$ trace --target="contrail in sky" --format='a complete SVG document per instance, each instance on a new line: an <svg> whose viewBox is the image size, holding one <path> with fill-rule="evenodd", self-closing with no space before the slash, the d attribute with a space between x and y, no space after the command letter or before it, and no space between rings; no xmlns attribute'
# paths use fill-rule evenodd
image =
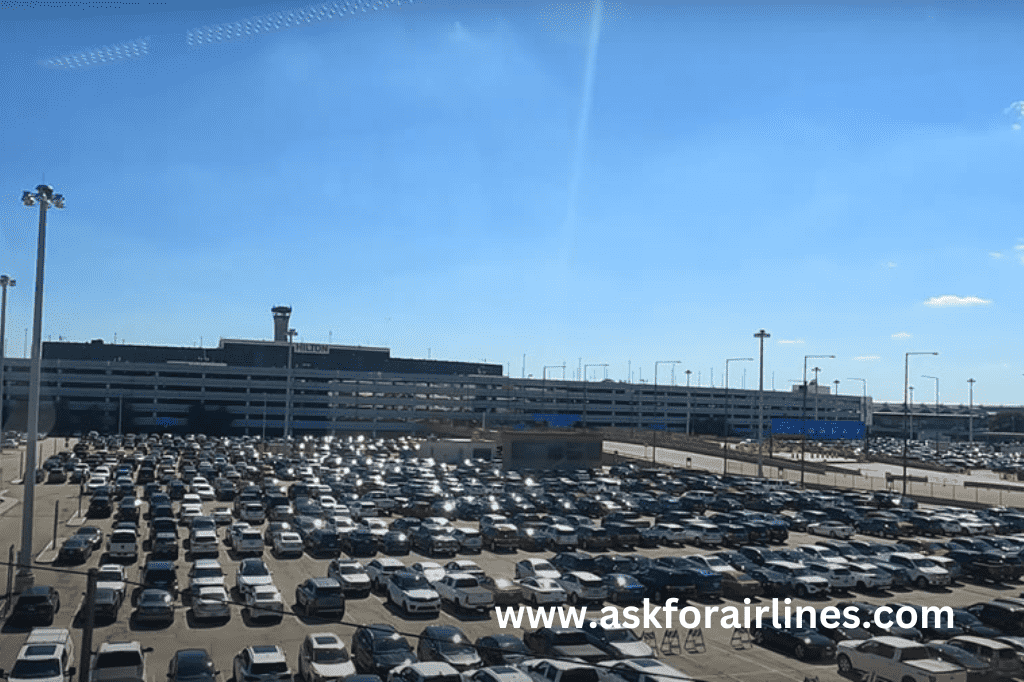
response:
<svg viewBox="0 0 1024 682"><path fill-rule="evenodd" d="M576 133L569 186L566 217L562 232L561 261L563 266L567 265L572 251L576 231L577 209L577 202L591 109L596 68L597 51L600 37L603 9L603 0L593 0L589 36L584 72L583 92Z"/></svg>

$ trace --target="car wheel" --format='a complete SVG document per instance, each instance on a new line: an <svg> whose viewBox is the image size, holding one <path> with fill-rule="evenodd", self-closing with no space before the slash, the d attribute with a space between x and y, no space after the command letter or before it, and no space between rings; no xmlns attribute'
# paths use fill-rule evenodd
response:
<svg viewBox="0 0 1024 682"><path fill-rule="evenodd" d="M853 672L852 664L848 656L844 654L840 654L837 659L838 668L840 672L845 674L849 674Z"/></svg>
<svg viewBox="0 0 1024 682"><path fill-rule="evenodd" d="M307 619L313 616L313 610L310 603L308 601L304 607L304 614Z"/></svg>
<svg viewBox="0 0 1024 682"><path fill-rule="evenodd" d="M805 660L807 653L805 647L801 644L797 644L794 649L794 654L797 659L801 660Z"/></svg>
<svg viewBox="0 0 1024 682"><path fill-rule="evenodd" d="M755 643L760 645L764 645L764 635L762 629L755 629L752 638Z"/></svg>
<svg viewBox="0 0 1024 682"><path fill-rule="evenodd" d="M800 598L805 598L808 596L808 592L807 588L803 585L798 585L795 590L796 596Z"/></svg>
<svg viewBox="0 0 1024 682"><path fill-rule="evenodd" d="M923 576L919 576L915 579L914 584L915 588L921 590L925 589L927 586L927 581Z"/></svg>

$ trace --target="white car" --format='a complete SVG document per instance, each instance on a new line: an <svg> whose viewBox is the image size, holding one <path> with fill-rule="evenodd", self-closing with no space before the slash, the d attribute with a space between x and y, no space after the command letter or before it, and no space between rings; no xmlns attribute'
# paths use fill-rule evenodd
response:
<svg viewBox="0 0 1024 682"><path fill-rule="evenodd" d="M290 531L284 531L275 536L273 545L274 551L278 556L297 555L301 555L304 551L304 545L300 535L298 533Z"/></svg>
<svg viewBox="0 0 1024 682"><path fill-rule="evenodd" d="M406 567L400 560L389 557L384 557L371 560L366 566L366 571L371 583L371 589L378 590L385 590L390 576L406 568Z"/></svg>
<svg viewBox="0 0 1024 682"><path fill-rule="evenodd" d="M149 682L146 663L145 654L150 648L144 649L138 641L130 642L107 642L101 643L97 652L93 655L90 666L89 682Z"/></svg>
<svg viewBox="0 0 1024 682"><path fill-rule="evenodd" d="M412 564L410 570L421 574L425 576L428 582L432 584L444 578L447 572L440 564L432 561L425 561Z"/></svg>
<svg viewBox="0 0 1024 682"><path fill-rule="evenodd" d="M208 620L221 620L230 619L231 613L229 598L227 592L223 586L217 585L204 585L192 588L192 610L194 618L201 621Z"/></svg>
<svg viewBox="0 0 1024 682"><path fill-rule="evenodd" d="M387 602L395 605L408 615L419 613L439 613L441 609L441 597L422 573L416 573L408 570L398 572L390 576L386 588L386 598Z"/></svg>
<svg viewBox="0 0 1024 682"><path fill-rule="evenodd" d="M250 618L254 620L270 619L281 620L285 612L283 597L274 584L255 586L245 594L245 603Z"/></svg>
<svg viewBox="0 0 1024 682"><path fill-rule="evenodd" d="M568 596L556 579L544 577L531 577L520 580L519 584L522 590L524 602L537 606L545 604L561 605L567 601Z"/></svg>
<svg viewBox="0 0 1024 682"><path fill-rule="evenodd" d="M211 501L216 499L216 494L214 488L206 482L198 485L194 486L195 493L198 494L201 500Z"/></svg>
<svg viewBox="0 0 1024 682"><path fill-rule="evenodd" d="M232 511L227 507L219 507L213 510L212 515L217 525L230 525L233 520Z"/></svg>
<svg viewBox="0 0 1024 682"><path fill-rule="evenodd" d="M807 532L813 535L842 539L849 539L854 535L854 531L853 527L838 521L823 521L810 524L807 527Z"/></svg>
<svg viewBox="0 0 1024 682"><path fill-rule="evenodd" d="M262 554L264 547L263 537L259 530L255 528L245 528L236 533L232 539L231 545L236 554Z"/></svg>
<svg viewBox="0 0 1024 682"><path fill-rule="evenodd" d="M214 559L198 559L192 565L189 572L189 590L193 595L199 587L208 586L213 586L224 587L225 581L224 573L220 563Z"/></svg>
<svg viewBox="0 0 1024 682"><path fill-rule="evenodd" d="M118 592L123 600L126 594L126 579L124 566L117 564L105 564L100 566L97 575L96 588L108 588Z"/></svg>
<svg viewBox="0 0 1024 682"><path fill-rule="evenodd" d="M561 572L548 561L544 559L536 558L530 558L519 561L515 565L515 578L520 579L535 577L557 580L561 577Z"/></svg>
<svg viewBox="0 0 1024 682"><path fill-rule="evenodd" d="M219 540L216 531L212 530L193 530L190 535L190 541L189 550L192 556L217 556L219 552Z"/></svg>
<svg viewBox="0 0 1024 682"><path fill-rule="evenodd" d="M343 641L336 634L328 632L308 634L300 647L299 654L298 677L306 682L337 682L357 672Z"/></svg>
<svg viewBox="0 0 1024 682"><path fill-rule="evenodd" d="M724 538L722 531L714 524L702 521L688 523L684 528L683 533L684 541L690 544L708 547L712 547L722 545Z"/></svg>
<svg viewBox="0 0 1024 682"><path fill-rule="evenodd" d="M371 590L370 579L365 569L357 561L338 558L332 560L328 567L327 576L333 578L339 582L346 597L364 597L369 595Z"/></svg>
<svg viewBox="0 0 1024 682"><path fill-rule="evenodd" d="M849 569L844 565L825 562L812 561L804 563L812 575L820 576L828 581L831 593L837 590L847 590L856 586L856 578Z"/></svg>
<svg viewBox="0 0 1024 682"><path fill-rule="evenodd" d="M829 591L829 582L824 578L812 574L804 564L785 561L768 561L764 567L780 574L785 578L786 584L797 597L803 598L814 595L827 595Z"/></svg>
<svg viewBox="0 0 1024 682"><path fill-rule="evenodd" d="M566 593L568 602L575 605L580 602L599 602L607 599L607 589L602 579L592 573L581 571L575 571L564 574L557 582Z"/></svg>
<svg viewBox="0 0 1024 682"><path fill-rule="evenodd" d="M650 529L649 533L662 545L671 545L678 546L683 544L686 540L684 526L673 523L657 523Z"/></svg>
<svg viewBox="0 0 1024 682"><path fill-rule="evenodd" d="M602 666L607 666L614 677L615 682L619 680L626 682L685 682L692 679L689 675L654 658L633 658L628 660L616 661L605 661L598 664Z"/></svg>
<svg viewBox="0 0 1024 682"><path fill-rule="evenodd" d="M273 577L270 570L262 559L256 558L245 558L240 563L236 572L236 587L240 595L244 596L253 589L260 586L273 585Z"/></svg>
<svg viewBox="0 0 1024 682"><path fill-rule="evenodd" d="M906 682L966 682L967 672L963 667L933 658L924 645L907 639L889 636L883 636L862 640L848 640L837 643L836 660L840 672L847 676L853 676L859 672L867 673L871 678L881 678Z"/></svg>

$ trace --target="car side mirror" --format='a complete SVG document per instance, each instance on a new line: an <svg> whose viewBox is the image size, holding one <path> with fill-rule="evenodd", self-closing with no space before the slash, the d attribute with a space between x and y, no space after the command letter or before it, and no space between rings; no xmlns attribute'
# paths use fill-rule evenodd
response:
<svg viewBox="0 0 1024 682"><path fill-rule="evenodd" d="M143 654L144 653L150 653L154 651L153 647L146 647L142 649Z"/></svg>
<svg viewBox="0 0 1024 682"><path fill-rule="evenodd" d="M67 670L67 674L69 677L73 677L76 675L77 671L77 667L73 666L72 666Z"/></svg>

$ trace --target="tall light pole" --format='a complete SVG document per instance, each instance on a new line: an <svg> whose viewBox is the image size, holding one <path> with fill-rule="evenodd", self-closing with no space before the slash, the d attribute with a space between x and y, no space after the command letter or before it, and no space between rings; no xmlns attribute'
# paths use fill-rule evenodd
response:
<svg viewBox="0 0 1024 682"><path fill-rule="evenodd" d="M298 332L294 329L287 329L288 341L288 357L287 378L286 401L286 411L284 427L284 434L289 453L292 451L291 445L292 427L293 361L294 341L294 337Z"/></svg>
<svg viewBox="0 0 1024 682"><path fill-rule="evenodd" d="M763 329L753 335L759 340L759 382L758 407L758 478L763 477L763 457L762 453L763 439L764 402L763 397L763 392L764 376L763 372L764 342L765 338L770 338L770 334Z"/></svg>
<svg viewBox="0 0 1024 682"><path fill-rule="evenodd" d="M903 489L902 494L906 496L907 486L908 452L908 421L909 411L908 407L909 383L909 357L912 355L932 355L937 356L939 352L905 352L905 358L904 413L904 436L903 459Z"/></svg>
<svg viewBox="0 0 1024 682"><path fill-rule="evenodd" d="M655 364L654 389L655 393L655 402L656 410L659 404L658 399L658 366L661 364L669 364L673 366L676 364L681 364L681 361L656 361ZM657 430L655 427L653 438L652 464L656 463L656 452Z"/></svg>
<svg viewBox="0 0 1024 682"><path fill-rule="evenodd" d="M7 275L0 275L0 287L2 287L2 304L0 304L0 454L3 454L3 434L4 428L3 409L5 404L4 381L5 357L5 343L6 339L5 332L7 293L8 286L12 287L16 286L16 281Z"/></svg>
<svg viewBox="0 0 1024 682"><path fill-rule="evenodd" d="M972 378L968 379L969 387L969 395L970 393L969 402L969 442L973 444L973 386L976 381Z"/></svg>
<svg viewBox="0 0 1024 682"><path fill-rule="evenodd" d="M41 339L45 252L46 218L48 207L64 208L63 196L54 193L52 186L38 185L35 193L23 191L22 200L24 205L29 207L39 203L39 219L34 310L29 385L25 472L23 476L24 489L21 548L15 590L19 592L35 583L31 566L33 551L32 535L34 516L34 496L37 442L39 433L39 411L41 376Z"/></svg>
<svg viewBox="0 0 1024 682"><path fill-rule="evenodd" d="M867 455L867 419L866 384L866 380L862 378L847 378L847 380L853 380L862 382L862 403L861 407L862 419L864 423L864 454Z"/></svg>
<svg viewBox="0 0 1024 682"><path fill-rule="evenodd" d="M724 457L723 470L723 474L727 474L728 450L728 441L729 431L731 424L731 406L732 404L728 378L729 374L729 363L733 361L753 361L753 358L730 358L725 361L726 366L725 375L725 386L727 403L726 418L724 422L723 447Z"/></svg>
<svg viewBox="0 0 1024 682"><path fill-rule="evenodd" d="M587 385L588 381L587 374L588 367L609 367L608 363L600 363L598 364L584 364L583 369L584 388L585 392L584 401L584 419L583 417L584 427L588 427L587 411L588 413L588 389Z"/></svg>
<svg viewBox="0 0 1024 682"><path fill-rule="evenodd" d="M691 410L690 378L692 371L688 369L684 371L686 375L687 399L687 407L686 430L686 435L690 436L690 420Z"/></svg>
<svg viewBox="0 0 1024 682"><path fill-rule="evenodd" d="M836 355L804 355L802 386L803 390L801 414L802 433L801 444L801 487L804 487L805 473L805 448L807 436L806 420L807 384L807 360L811 358L829 358L834 359Z"/></svg>
<svg viewBox="0 0 1024 682"><path fill-rule="evenodd" d="M839 391L840 381L839 379L835 379L833 382L835 385L835 395L837 396L839 395Z"/></svg>
<svg viewBox="0 0 1024 682"><path fill-rule="evenodd" d="M815 389L814 414L814 420L817 421L818 419L818 398L819 392L818 375L821 370L818 366L811 369L815 375L814 379Z"/></svg>
<svg viewBox="0 0 1024 682"><path fill-rule="evenodd" d="M939 406L939 378L934 376L926 375L920 375L924 378L934 379L935 383L935 414L936 422L938 422ZM938 432L936 432L936 455L939 455Z"/></svg>

